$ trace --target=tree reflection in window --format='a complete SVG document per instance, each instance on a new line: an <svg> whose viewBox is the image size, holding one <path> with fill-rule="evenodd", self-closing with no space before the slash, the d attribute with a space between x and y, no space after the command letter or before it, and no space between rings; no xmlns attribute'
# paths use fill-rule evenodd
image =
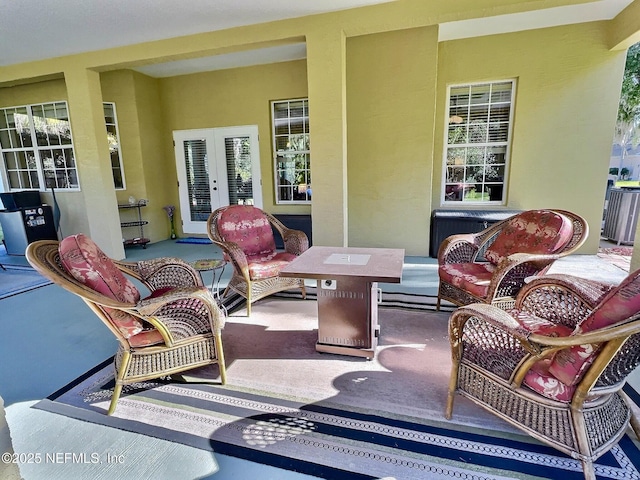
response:
<svg viewBox="0 0 640 480"><path fill-rule="evenodd" d="M444 173L445 181L444 202L504 202L504 186L509 144L509 139L514 81L491 83L456 86L449 89L449 112L447 126L447 142Z"/></svg>
<svg viewBox="0 0 640 480"><path fill-rule="evenodd" d="M284 101L272 102L273 145L275 162L276 180L276 195L278 203L310 203L312 196L311 184L310 153L309 113L308 99L297 99Z"/></svg>

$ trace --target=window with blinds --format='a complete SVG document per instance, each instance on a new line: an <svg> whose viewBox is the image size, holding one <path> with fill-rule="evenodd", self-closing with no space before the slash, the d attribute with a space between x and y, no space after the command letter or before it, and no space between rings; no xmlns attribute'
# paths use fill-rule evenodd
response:
<svg viewBox="0 0 640 480"><path fill-rule="evenodd" d="M225 156L230 205L243 204L254 205L252 182L252 163L250 147L250 138L247 136L239 137L225 137Z"/></svg>
<svg viewBox="0 0 640 480"><path fill-rule="evenodd" d="M193 221L206 221L211 213L211 198L209 180L209 166L207 156L207 147L206 140L203 139L199 140L185 140L183 143L185 166L187 177L187 182L188 200L190 208L190 219Z"/></svg>
<svg viewBox="0 0 640 480"><path fill-rule="evenodd" d="M457 202L476 203L492 202L501 204L505 202L507 168L508 164L513 111L512 107L515 89L515 81L508 81L452 86L448 90L448 108L446 132L443 203Z"/></svg>
<svg viewBox="0 0 640 480"><path fill-rule="evenodd" d="M294 99L296 100L277 101L271 102L272 110L273 145L275 171L276 199L277 203L311 203L311 197L310 144L308 99Z"/></svg>
<svg viewBox="0 0 640 480"><path fill-rule="evenodd" d="M115 103L109 102L103 103L105 121L109 146L109 150L111 162L111 166L115 188L118 190L125 189L125 181L121 150L119 142L119 136L117 118Z"/></svg>

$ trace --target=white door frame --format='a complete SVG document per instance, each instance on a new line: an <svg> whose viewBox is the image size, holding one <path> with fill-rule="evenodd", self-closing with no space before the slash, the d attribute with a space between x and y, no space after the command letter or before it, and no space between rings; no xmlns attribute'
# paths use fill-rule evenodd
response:
<svg viewBox="0 0 640 480"><path fill-rule="evenodd" d="M205 167L208 171L208 185L212 211L221 206L229 205L229 185L227 177L227 170L225 144L225 139L231 137L248 137L250 144L249 152L251 160L251 180L253 204L262 209L262 195L258 132L258 125L248 125L207 129L178 130L173 132L174 150L179 186L179 193L183 233L206 234L206 220L191 220L188 190L189 184L186 169L186 164L183 147L185 141L194 140L205 140L207 163Z"/></svg>

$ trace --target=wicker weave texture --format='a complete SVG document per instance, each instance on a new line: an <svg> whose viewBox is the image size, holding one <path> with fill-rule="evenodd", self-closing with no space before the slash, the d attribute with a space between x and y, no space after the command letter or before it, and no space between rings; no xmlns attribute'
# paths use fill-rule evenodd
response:
<svg viewBox="0 0 640 480"><path fill-rule="evenodd" d="M480 303L461 307L450 316L449 327L453 364L446 415L451 418L455 393L461 394L536 438L582 461L585 477L590 480L595 479L593 461L617 443L630 424L640 439L640 428L621 390L629 374L640 365L640 312L615 324L582 332L574 327L606 306L608 301L620 292L638 295L637 289L627 287L630 281L637 281L637 273L633 273L617 287L566 275L552 275L535 278L523 288L515 299L516 309L506 312L494 306ZM553 377L544 379L545 388L539 393L522 383L532 366L544 369L543 359L555 359L558 351L586 344L592 345L595 355L575 380L575 385L567 397L555 397ZM575 332L567 336L559 336L555 333L535 333L518 320L536 318L546 321L543 325L561 324Z"/></svg>
<svg viewBox="0 0 640 480"><path fill-rule="evenodd" d="M170 291L141 300L136 305L123 303L105 296L89 288L69 274L61 264L57 241L37 241L28 246L26 256L31 265L44 276L81 298L119 340L119 348L115 355L116 385L108 413L113 413L123 385L164 376L208 364L218 364L221 382L225 383L226 373L222 347L221 332L224 325L224 315L209 290L202 286L200 276L192 267L182 260L173 258L154 259L136 263L113 261L123 273L130 275L143 283L153 292L156 288L173 287ZM165 342L145 347L134 347L113 322L111 316L106 313L106 308L123 311L140 319L145 325L155 327Z"/></svg>
<svg viewBox="0 0 640 480"><path fill-rule="evenodd" d="M252 303L260 299L281 291L297 288L301 289L304 298L306 294L303 279L286 278L278 276L262 279L251 279L247 258L241 248L235 243L225 241L218 227L218 220L229 206L218 209L211 213L207 221L207 233L212 242L223 250L226 257L230 259L234 269L232 277L223 296L231 290L236 292L247 300L247 314L250 315ZM285 245L285 251L294 255L299 255L308 249L309 241L304 232L288 228L272 215L266 212L262 212L266 217L271 225L280 233Z"/></svg>
<svg viewBox="0 0 640 480"><path fill-rule="evenodd" d="M497 265L488 287L486 298L480 298L473 295L458 286L447 282L441 279L438 294L438 309L442 299L459 306L477 302L489 303L504 308L512 308L511 303L495 302L495 298L514 297L525 284L525 278L540 275L547 271L556 259L573 253L584 243L588 234L588 224L581 216L564 210L554 210L555 212L565 216L572 222L573 228L572 238L562 250L552 255L512 255ZM480 233L453 235L444 240L438 249L438 265L486 262L484 254L504 228L508 225L509 219L495 223Z"/></svg>

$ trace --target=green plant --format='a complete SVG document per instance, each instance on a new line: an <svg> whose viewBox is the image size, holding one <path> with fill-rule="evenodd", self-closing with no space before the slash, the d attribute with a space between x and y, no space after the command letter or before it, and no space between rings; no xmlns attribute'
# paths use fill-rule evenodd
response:
<svg viewBox="0 0 640 480"><path fill-rule="evenodd" d="M615 174L622 178L625 174L622 167L629 146L637 146L640 142L640 42L628 48L627 57L623 79L616 126L614 138L614 145L621 146L620 163L620 168Z"/></svg>

